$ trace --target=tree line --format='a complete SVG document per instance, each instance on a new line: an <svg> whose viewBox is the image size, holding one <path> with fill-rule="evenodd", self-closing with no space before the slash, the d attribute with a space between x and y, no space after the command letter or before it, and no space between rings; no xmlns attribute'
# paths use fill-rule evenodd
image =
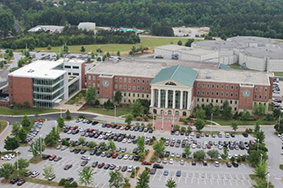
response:
<svg viewBox="0 0 283 188"><path fill-rule="evenodd" d="M99 44L113 43L124 44L134 44L140 42L140 37L132 33L124 33L117 31L105 31L101 30L95 35L91 32L84 31L73 27L65 27L62 33L57 33L51 34L47 32L38 32L34 33L24 32L19 34L15 37L6 38L0 41L0 47L4 48L17 49L30 48L28 49L32 50L36 47L48 47L53 46L72 45L76 45Z"/></svg>
<svg viewBox="0 0 283 188"><path fill-rule="evenodd" d="M226 37L240 35L253 35L267 37L283 38L283 29L282 16L283 5L281 1L263 0L230 0L232 1L220 0L209 1L201 0L199 1L193 0L134 0L130 1L126 0L99 0L97 4L89 1L80 2L82 1L70 0L61 1L59 7L55 7L51 1L42 3L35 0L2 0L3 7L0 11L1 27L0 25L1 34L5 35L13 30L13 25L16 20L27 29L41 24L60 25L64 25L68 24L75 25L83 21L89 21L94 22L101 26L124 27L151 28L152 25L159 24L165 27L170 26L207 26L211 27L211 35L216 36L226 35Z"/></svg>

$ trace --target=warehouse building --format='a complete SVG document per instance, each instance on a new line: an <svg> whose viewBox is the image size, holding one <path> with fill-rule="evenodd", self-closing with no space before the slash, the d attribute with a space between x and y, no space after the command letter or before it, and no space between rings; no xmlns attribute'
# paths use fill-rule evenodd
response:
<svg viewBox="0 0 283 188"><path fill-rule="evenodd" d="M85 62L77 60L64 61L63 59L56 61L46 61L40 60L29 64L13 72L8 75L9 95L10 102L14 102L19 103L23 105L28 103L30 107L31 106L42 107L46 107L51 108L57 105L62 101L67 99L76 92L81 90L85 85Z"/></svg>

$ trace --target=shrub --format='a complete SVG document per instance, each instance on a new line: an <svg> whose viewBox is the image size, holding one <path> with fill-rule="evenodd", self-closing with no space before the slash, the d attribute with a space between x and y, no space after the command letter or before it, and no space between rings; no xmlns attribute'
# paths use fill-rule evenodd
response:
<svg viewBox="0 0 283 188"><path fill-rule="evenodd" d="M70 186L71 185L69 181L65 181L64 186L64 188L69 188Z"/></svg>
<svg viewBox="0 0 283 188"><path fill-rule="evenodd" d="M145 116L144 119L144 121L148 121L148 116Z"/></svg>
<svg viewBox="0 0 283 188"><path fill-rule="evenodd" d="M153 163L156 161L156 157L154 156L153 156L150 158L150 162Z"/></svg>
<svg viewBox="0 0 283 188"><path fill-rule="evenodd" d="M138 115L136 118L137 121L140 121L141 119L140 115L139 117Z"/></svg>
<svg viewBox="0 0 283 188"><path fill-rule="evenodd" d="M61 186L63 186L65 184L66 180L67 179L63 178L59 181L58 185Z"/></svg>
<svg viewBox="0 0 283 188"><path fill-rule="evenodd" d="M70 186L73 187L78 187L78 185L76 181L73 181Z"/></svg>

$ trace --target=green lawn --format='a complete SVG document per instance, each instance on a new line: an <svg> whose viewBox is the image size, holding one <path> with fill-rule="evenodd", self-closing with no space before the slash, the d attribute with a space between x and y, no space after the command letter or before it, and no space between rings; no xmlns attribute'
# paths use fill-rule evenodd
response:
<svg viewBox="0 0 283 188"><path fill-rule="evenodd" d="M282 171L283 169L283 164L280 164L279 167Z"/></svg>
<svg viewBox="0 0 283 188"><path fill-rule="evenodd" d="M187 40L188 39L164 38L155 38L145 37L141 37L141 43L137 44L105 44L87 45L83 45L67 46L69 47L69 51L73 53L80 53L81 46L85 46L86 52L96 52L96 49L101 48L103 52L104 53L109 52L113 54L116 54L118 50L119 51L124 54L130 51L133 45L134 46L138 47L142 46L144 47L148 47L152 50L157 46L170 44L171 42L175 44L180 40L182 41L183 45L184 45ZM59 53L61 48L61 46L57 47L53 47L51 50L47 50L47 48L35 48L35 51L39 51L54 52Z"/></svg>
<svg viewBox="0 0 283 188"><path fill-rule="evenodd" d="M106 110L106 109L102 107L97 108L91 107L89 107L85 110L83 111L89 112L96 113L109 116L115 116L114 111L114 109L108 110ZM127 114L129 112L129 108L124 106L122 107L117 107L116 113L117 113L116 115L117 117L120 116Z"/></svg>
<svg viewBox="0 0 283 188"><path fill-rule="evenodd" d="M232 125L232 122L236 122L239 125L251 125L251 126L256 124L257 120L252 121L248 121L232 120L216 119L214 119L212 120L220 124L221 125L230 125L228 126ZM276 121L270 121L260 120L261 124L264 125L274 125Z"/></svg>
<svg viewBox="0 0 283 188"><path fill-rule="evenodd" d="M240 70L244 70L240 67L242 66L237 63L236 63L234 64L229 65L230 68L233 69Z"/></svg>
<svg viewBox="0 0 283 188"><path fill-rule="evenodd" d="M54 112L58 112L61 111L56 109L40 108L34 108L22 109L18 109L18 110L7 107L0 107L0 115L30 115L46 113Z"/></svg>
<svg viewBox="0 0 283 188"><path fill-rule="evenodd" d="M283 77L283 72L274 72L275 77L276 76Z"/></svg>
<svg viewBox="0 0 283 188"><path fill-rule="evenodd" d="M7 127L7 122L3 120L0 120L0 134L1 134L3 130Z"/></svg>

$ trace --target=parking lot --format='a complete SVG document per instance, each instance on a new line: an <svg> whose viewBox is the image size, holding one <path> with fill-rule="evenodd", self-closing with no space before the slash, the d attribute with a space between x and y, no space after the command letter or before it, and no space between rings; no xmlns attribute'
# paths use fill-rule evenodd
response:
<svg viewBox="0 0 283 188"><path fill-rule="evenodd" d="M172 177L180 188L189 186L198 187L221 187L225 186L234 187L250 187L252 183L248 176L253 172L252 168L245 164L241 164L236 168L234 167L228 168L226 164L224 163L217 167L212 163L208 163L206 167L201 163L197 163L194 167L191 162L180 163L178 158L174 157L174 161L173 164L159 162L165 168L161 169L157 169L156 173L150 176L150 188L156 188L165 185L167 180ZM56 149L47 149L43 152L46 154L59 156L63 158L57 162L53 161L45 160L37 164L31 164L29 168L32 171L37 171L41 174L36 178L44 179L44 176L42 175L44 166L53 166L56 177L53 181L59 182L61 178L73 177L78 183L78 171L83 169L81 157L83 156L90 157L90 159L84 167L91 167L94 162L102 163L124 167L125 166L141 167L142 170L145 167L138 161L123 158L121 159L97 155L90 155L90 151L87 151L83 154L70 152L70 147L64 150ZM149 138L154 135L158 139L162 137L171 140L186 140L189 142L195 140L202 145L211 141L217 143L227 141L240 141L247 142L254 139L250 136L247 138L242 135L236 135L233 137L225 138L225 136L220 138L216 135L213 139L211 135L198 138L195 137L191 139L187 136L183 135L152 133L117 129L102 127L102 124L93 125L80 122L71 121L66 124L70 126L77 126L86 129L97 129L104 132L131 134L136 136L144 136ZM98 168L96 165L95 169L94 182L93 186L99 188L104 188L108 187L109 173L111 169ZM133 143L115 141L116 147L119 148L126 148L128 156L137 146ZM48 133L54 125L54 121L44 123L40 131L36 137ZM60 133L61 138L69 138L74 141L79 139L83 131L75 134ZM175 147L167 146L165 150L175 154L182 154L184 148L173 145ZM86 141L93 141L97 143L103 142L108 143L108 140L101 139L83 136ZM230 155L241 154L246 154L246 150L229 150ZM29 183L25 183L22 187L33 188L41 188L41 185ZM124 176L129 178L131 173L127 170L122 172L120 171ZM20 147L22 154L31 157L31 153L27 153L27 151ZM64 170L65 165L73 165L69 170ZM179 169L181 172L181 176L177 178L176 173ZM136 178L134 179L130 178L132 184L136 184ZM211 149L218 149L218 146L213 145ZM193 152L203 148L190 149ZM168 175L164 175L164 170L168 171ZM146 145L146 149L151 147ZM220 154L223 150L219 150ZM207 147L205 150L208 151Z"/></svg>

